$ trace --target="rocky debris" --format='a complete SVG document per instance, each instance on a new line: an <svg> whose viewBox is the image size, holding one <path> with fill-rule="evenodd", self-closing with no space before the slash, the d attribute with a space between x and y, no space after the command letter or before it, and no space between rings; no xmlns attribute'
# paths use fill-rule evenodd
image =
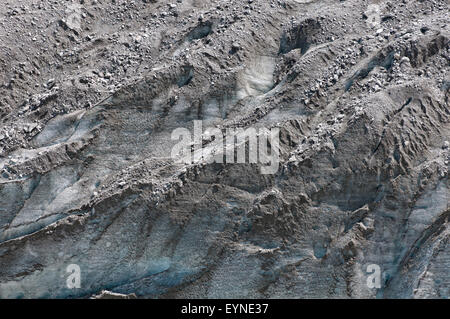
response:
<svg viewBox="0 0 450 319"><path fill-rule="evenodd" d="M361 1L261 1L105 1L27 2L6 1L0 9L0 71L0 298L200 298L448 298L448 242L449 86L449 46L448 3L444 1L379 1L371 4ZM211 136L200 143L211 152L201 162L187 163L171 158L172 132L178 128L193 129L193 120L202 120L204 125L222 130L257 127L280 128L280 165L276 174L261 175L259 164L208 163L216 142ZM83 273L81 289L71 290L66 286L67 266L77 264ZM382 270L382 288L367 287L367 265L378 265Z"/></svg>
<svg viewBox="0 0 450 319"><path fill-rule="evenodd" d="M81 31L82 17L83 13L82 15L82 8L80 4L75 3L73 4L69 4L66 9L65 12L65 17L60 20L61 25L65 28L73 31L77 34Z"/></svg>

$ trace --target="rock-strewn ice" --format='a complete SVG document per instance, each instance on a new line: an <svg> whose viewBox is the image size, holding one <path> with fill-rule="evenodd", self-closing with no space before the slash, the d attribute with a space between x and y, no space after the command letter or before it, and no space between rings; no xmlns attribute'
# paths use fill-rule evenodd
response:
<svg viewBox="0 0 450 319"><path fill-rule="evenodd" d="M449 7L447 1L265 0L238 1L188 0L171 1L87 0L81 1L5 0L0 7L0 298L86 298L90 296L156 298L448 298L450 294L449 199L450 120L449 95ZM193 129L193 120L202 120L205 127L231 128L280 127L280 168L276 174L263 175L256 164L181 163L171 158L172 130L182 127ZM367 287L367 265L378 264L382 272L381 289ZM81 289L66 287L68 265L80 265Z"/></svg>

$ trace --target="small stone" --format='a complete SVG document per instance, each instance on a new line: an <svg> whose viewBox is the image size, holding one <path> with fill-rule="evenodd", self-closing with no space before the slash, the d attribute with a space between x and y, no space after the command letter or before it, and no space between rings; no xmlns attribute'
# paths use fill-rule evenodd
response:
<svg viewBox="0 0 450 319"><path fill-rule="evenodd" d="M410 59L407 57L402 57L400 61L401 64L406 63L410 63Z"/></svg>
<svg viewBox="0 0 450 319"><path fill-rule="evenodd" d="M49 89L50 89L54 86L56 82L55 83L55 79L49 79L46 84L46 88Z"/></svg>

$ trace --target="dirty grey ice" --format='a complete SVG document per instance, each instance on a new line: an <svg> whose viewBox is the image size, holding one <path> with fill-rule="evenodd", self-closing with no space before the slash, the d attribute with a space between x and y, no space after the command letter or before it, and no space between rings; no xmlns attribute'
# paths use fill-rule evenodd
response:
<svg viewBox="0 0 450 319"><path fill-rule="evenodd" d="M47 0L2 0L0 11L0 298L448 298L450 294L450 216L448 171L450 156L449 2L445 0L226 0L114 0L51 1ZM279 128L279 168L274 174L261 174L259 163L181 162L171 157L172 132L179 128L192 129L195 120L215 129ZM213 139L201 140L206 149Z"/></svg>

